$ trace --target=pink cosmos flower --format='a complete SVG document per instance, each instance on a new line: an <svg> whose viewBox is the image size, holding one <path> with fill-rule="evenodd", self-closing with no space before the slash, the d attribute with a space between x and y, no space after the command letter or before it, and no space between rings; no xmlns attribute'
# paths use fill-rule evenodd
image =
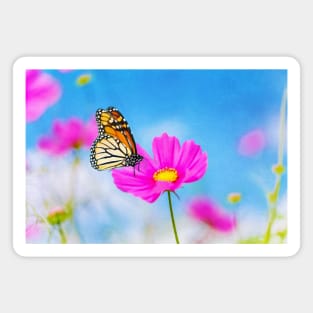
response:
<svg viewBox="0 0 313 313"><path fill-rule="evenodd" d="M63 122L58 120L54 121L52 129L52 135L48 136L44 136L39 140L38 145L40 149L52 155L62 155L74 149L78 149L84 147L89 148L97 136L98 132L96 121L93 116L85 125L80 119L74 117L67 120L69 121Z"/></svg>
<svg viewBox="0 0 313 313"><path fill-rule="evenodd" d="M194 218L205 223L211 227L221 232L230 232L235 229L237 223L235 215L227 212L211 199L206 197L197 197L190 202L188 206L188 213Z"/></svg>
<svg viewBox="0 0 313 313"><path fill-rule="evenodd" d="M239 142L238 149L239 154L243 155L244 156L252 156L263 150L264 147L266 142L264 132L258 128L247 133L243 136L241 138Z"/></svg>
<svg viewBox="0 0 313 313"><path fill-rule="evenodd" d="M138 171L134 172L133 168L128 168L116 169L112 171L114 182L119 189L141 198L146 201L151 203L157 200L160 195L165 191L174 191L181 187L183 183L190 183L199 180L205 174L208 164L207 155L201 149L199 145L195 144L193 140L189 140L180 145L179 140L175 137L164 133L159 137L155 137L152 144L153 158L150 157L147 152L137 145L138 154L142 155L143 159L138 166Z"/></svg>
<svg viewBox="0 0 313 313"><path fill-rule="evenodd" d="M62 91L60 83L50 75L39 70L26 70L26 118L27 122L31 122L37 120L47 109L58 101L61 96Z"/></svg>

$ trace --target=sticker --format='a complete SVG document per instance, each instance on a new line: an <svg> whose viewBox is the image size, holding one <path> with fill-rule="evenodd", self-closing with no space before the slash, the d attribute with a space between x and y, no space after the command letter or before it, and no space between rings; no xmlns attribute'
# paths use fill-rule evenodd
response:
<svg viewBox="0 0 313 313"><path fill-rule="evenodd" d="M288 57L23 57L14 62L13 72L13 245L16 252L23 256L142 256L195 257L292 256L300 249L300 66L295 59Z"/></svg>

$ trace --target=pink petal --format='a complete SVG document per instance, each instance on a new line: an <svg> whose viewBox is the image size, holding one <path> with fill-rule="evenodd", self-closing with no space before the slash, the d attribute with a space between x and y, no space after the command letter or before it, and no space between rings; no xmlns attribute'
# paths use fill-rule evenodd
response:
<svg viewBox="0 0 313 313"><path fill-rule="evenodd" d="M26 232L25 230L26 240L29 240L36 239L40 236L41 230L41 228L39 224L35 223L31 223L26 226Z"/></svg>
<svg viewBox="0 0 313 313"><path fill-rule="evenodd" d="M185 142L184 143L180 151L179 158L178 156L177 163L174 165L178 168L186 168L194 161L196 154L200 151L200 147L194 144L193 141L189 140Z"/></svg>
<svg viewBox="0 0 313 313"><path fill-rule="evenodd" d="M68 120L69 121L63 122L59 120L55 120L52 127L52 135L48 136L44 136L39 140L38 145L40 149L50 154L54 155L63 154L75 148L84 146L89 148L96 137L98 132L94 119L92 119L84 125L83 121L75 117L73 117Z"/></svg>
<svg viewBox="0 0 313 313"><path fill-rule="evenodd" d="M27 84L32 84L40 75L41 74L41 70L27 70L26 73L26 78L27 86L29 85Z"/></svg>
<svg viewBox="0 0 313 313"><path fill-rule="evenodd" d="M192 166L186 170L186 173L184 178L184 182L188 183L196 181L203 177L207 169L208 165L208 161L207 154L205 153L200 153L195 164L194 162Z"/></svg>
<svg viewBox="0 0 313 313"><path fill-rule="evenodd" d="M79 142L82 137L83 127L83 122L80 120L76 118L70 118L67 122L63 122L58 120L54 121L53 128L53 136L60 146L66 147L69 149L73 147L75 143Z"/></svg>
<svg viewBox="0 0 313 313"><path fill-rule="evenodd" d="M27 122L32 122L38 119L46 110L46 106L43 106L41 101L37 101L37 103L34 99L31 103L29 102L28 102L29 104L26 109L26 118Z"/></svg>
<svg viewBox="0 0 313 313"><path fill-rule="evenodd" d="M56 103L59 99L61 95L62 91L59 82L50 75L37 70L28 70L26 73L26 114L27 122L33 121L39 118L46 110L50 106Z"/></svg>
<svg viewBox="0 0 313 313"><path fill-rule="evenodd" d="M244 156L252 156L258 153L264 149L266 141L265 136L262 130L258 129L251 131L246 134L242 136L239 142L238 149L239 154L240 154Z"/></svg>
<svg viewBox="0 0 313 313"><path fill-rule="evenodd" d="M83 144L87 147L89 148L97 137L98 133L98 128L96 120L93 116L87 123L85 126L84 130L83 139Z"/></svg>
<svg viewBox="0 0 313 313"><path fill-rule="evenodd" d="M174 161L177 157L178 154L180 150L180 145L178 140L175 136L171 137L169 137L167 133L163 133L160 137L155 137L153 141L152 147L155 160L160 167L161 168L169 167L173 167L174 165Z"/></svg>
<svg viewBox="0 0 313 313"><path fill-rule="evenodd" d="M219 231L224 232L230 232L235 229L237 223L236 218L233 214L227 212L223 209L216 203L212 199L204 197L199 197L192 200L188 207L188 213L194 218L203 222L207 224L211 227Z"/></svg>
<svg viewBox="0 0 313 313"><path fill-rule="evenodd" d="M136 145L137 149L137 153L142 156L143 156L143 159L138 166L139 170L145 172L147 176L153 177L153 174L157 171L158 167L155 160L153 160L147 152L138 144Z"/></svg>
<svg viewBox="0 0 313 313"><path fill-rule="evenodd" d="M207 157L206 153L202 153L200 146L196 144L191 140L187 140L183 145L181 149L179 157L177 163L175 167L179 170L180 173L184 173L183 180L185 182L192 182L197 180L201 178L205 174L208 164Z"/></svg>
<svg viewBox="0 0 313 313"><path fill-rule="evenodd" d="M52 133L54 137L62 137L63 135L66 131L66 126L62 121L58 120L54 120L52 128Z"/></svg>
<svg viewBox="0 0 313 313"><path fill-rule="evenodd" d="M68 147L65 146L60 144L58 141L53 138L47 137L48 136L44 136L39 139L38 144L39 149L48 153L48 154L55 155L62 155L68 151Z"/></svg>
<svg viewBox="0 0 313 313"><path fill-rule="evenodd" d="M69 145L73 145L79 141L82 141L83 137L84 130L84 126L83 121L79 119L74 117L74 118L69 119L67 123L66 124L64 136L64 141L66 141Z"/></svg>
<svg viewBox="0 0 313 313"><path fill-rule="evenodd" d="M143 160L136 166L134 174L134 168L130 167L126 167L121 169L112 169L112 175L115 185L122 191L130 193L146 201L151 203L155 201L160 195L162 191L156 188L156 183L153 178L153 175L157 169L155 165L155 161L151 159L151 158L146 151L142 149L140 145L137 145L137 153L142 156L143 156Z"/></svg>
<svg viewBox="0 0 313 313"><path fill-rule="evenodd" d="M54 147L54 142L50 137L44 136L40 138L38 142L38 147L43 150L52 150Z"/></svg>
<svg viewBox="0 0 313 313"><path fill-rule="evenodd" d="M112 175L115 185L122 191L130 193L137 197L141 198L149 202L153 202L159 197L160 193L154 190L154 182L151 176L146 176L142 173L134 172L129 169L128 170L124 169L116 169L112 171Z"/></svg>

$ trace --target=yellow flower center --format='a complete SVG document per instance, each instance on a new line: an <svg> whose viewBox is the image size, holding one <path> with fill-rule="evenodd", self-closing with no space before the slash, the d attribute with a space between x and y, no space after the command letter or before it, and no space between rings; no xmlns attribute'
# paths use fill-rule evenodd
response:
<svg viewBox="0 0 313 313"><path fill-rule="evenodd" d="M178 178L178 172L174 168L170 168L164 167L166 168L160 169L154 173L153 178L156 181L175 182Z"/></svg>

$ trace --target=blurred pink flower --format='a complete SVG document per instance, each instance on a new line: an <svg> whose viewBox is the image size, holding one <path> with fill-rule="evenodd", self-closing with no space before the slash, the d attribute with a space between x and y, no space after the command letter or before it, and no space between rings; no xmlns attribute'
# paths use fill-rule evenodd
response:
<svg viewBox="0 0 313 313"><path fill-rule="evenodd" d="M197 197L190 202L188 206L188 213L194 218L207 224L211 227L221 232L230 232L235 229L237 223L235 215L227 212L211 199L206 197Z"/></svg>
<svg viewBox="0 0 313 313"><path fill-rule="evenodd" d="M239 154L246 156L252 156L263 150L266 142L264 132L258 128L247 133L243 136L241 137L239 142L238 149Z"/></svg>
<svg viewBox="0 0 313 313"><path fill-rule="evenodd" d="M174 191L180 187L184 183L190 183L199 180L205 173L208 163L206 153L202 152L200 146L196 144L191 140L185 141L181 147L179 141L176 137L169 136L165 132L159 137L154 137L152 145L153 159L137 144L138 154L142 155L143 159L138 166L138 170L134 174L134 169L129 167L120 169L115 169L111 172L116 186L122 191L130 193L146 201L151 203L157 200L163 191Z"/></svg>
<svg viewBox="0 0 313 313"><path fill-rule="evenodd" d="M34 222L35 223L29 223L26 227L26 240L28 240L37 239L40 235L41 231L41 227L38 223Z"/></svg>
<svg viewBox="0 0 313 313"><path fill-rule="evenodd" d="M59 82L50 75L39 70L26 70L26 118L27 122L31 122L37 120L47 109L58 101L61 96L62 91Z"/></svg>
<svg viewBox="0 0 313 313"><path fill-rule="evenodd" d="M47 221L52 225L60 224L61 223L68 219L70 216L69 212L60 206L58 206L51 209L47 216Z"/></svg>
<svg viewBox="0 0 313 313"><path fill-rule="evenodd" d="M44 136L39 139L38 145L40 149L52 155L62 155L68 152L73 149L78 149L83 147L90 148L90 147L97 136L98 132L96 121L93 116L85 125L80 119L74 117L67 120L69 121L64 122L57 120L54 121L52 129L52 135L48 136Z"/></svg>

